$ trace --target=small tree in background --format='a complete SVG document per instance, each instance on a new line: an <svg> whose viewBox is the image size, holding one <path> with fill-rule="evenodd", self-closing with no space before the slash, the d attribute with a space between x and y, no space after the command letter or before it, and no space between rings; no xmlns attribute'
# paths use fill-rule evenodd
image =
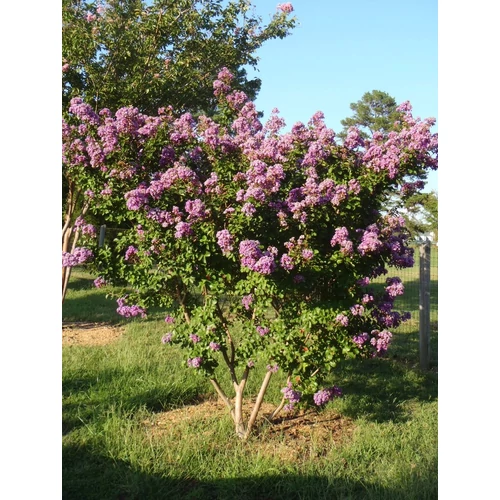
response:
<svg viewBox="0 0 500 500"><path fill-rule="evenodd" d="M438 194L434 190L429 193L415 193L407 198L404 206L407 211L405 215L406 224L411 235L416 235L428 233L433 233L437 241L438 235Z"/></svg>
<svg viewBox="0 0 500 500"><path fill-rule="evenodd" d="M350 104L350 108L353 112L353 116L340 120L344 128L338 135L343 139L347 138L348 129L353 126L358 128L361 136L365 139L372 137L375 132L386 134L395 129L395 125L401 118L401 114L397 108L397 103L395 99L387 93L379 90L375 90L365 93L359 101Z"/></svg>
<svg viewBox="0 0 500 500"><path fill-rule="evenodd" d="M413 119L409 103L402 103L400 131L366 140L352 127L342 145L336 143L334 132L327 128L319 111L306 125L297 122L288 133L280 132L285 124L275 109L266 125L261 123L254 105L243 92L231 88L234 77L225 67L213 85L220 112L216 118L185 113L179 116L164 107L156 117L143 114L135 107L121 108L114 114L104 109L98 114L79 99L73 99L63 129L64 163L79 190L84 193L89 212L127 226L113 241L102 248L96 246L95 232L83 219L79 220L84 245L75 258L93 261L100 274L94 285L128 283L128 292L117 297L117 312L126 317L146 317L148 308L156 305L166 309L164 344L176 344L184 348L186 367L207 376L232 415L236 434L245 440L252 431L271 377L279 370L288 377L281 404L268 416L271 420L282 411L292 411L298 405L322 405L341 394L339 387L322 385L333 368L344 359L384 355L392 337L391 331L410 315L394 310L394 299L405 291L398 276L387 277L383 293L377 293L369 286L372 279L387 273L386 265L402 268L413 265L413 250L406 245L408 236L402 218L382 214L386 192L398 192L408 175L417 176L437 167L437 137L429 131L434 121ZM247 421L242 411L246 382L260 364L264 370L261 389ZM231 377L231 388L220 385L217 366L225 367Z"/></svg>
<svg viewBox="0 0 500 500"><path fill-rule="evenodd" d="M71 98L78 97L92 105L94 110L106 108L113 112L132 103L143 113L153 114L166 103L177 113L188 112L212 115L218 111L212 85L220 68L226 65L235 75L233 86L242 91L252 100L256 97L261 83L258 78L248 79L245 66L257 67L256 52L266 41L287 36L295 25L295 18L288 16L293 10L290 4L281 4L267 26L256 13L248 0L235 0L224 3L220 0L197 1L191 0L156 0L149 2L138 0L111 0L99 2L86 2L78 0L63 0L62 58L63 108L68 109ZM89 205L74 180L74 170L63 165L63 213L62 250L65 255L76 254L82 229L77 224L78 217L86 216ZM70 265L62 268L62 300L64 301L71 270ZM81 263L83 257L64 262ZM89 118L84 127L95 122Z"/></svg>

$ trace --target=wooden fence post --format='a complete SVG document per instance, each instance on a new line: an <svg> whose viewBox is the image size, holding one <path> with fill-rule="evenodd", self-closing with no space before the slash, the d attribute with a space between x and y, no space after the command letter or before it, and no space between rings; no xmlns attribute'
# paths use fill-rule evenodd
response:
<svg viewBox="0 0 500 500"><path fill-rule="evenodd" d="M100 228L99 245L98 243L99 248L103 247L104 243L106 229L106 225L101 225Z"/></svg>
<svg viewBox="0 0 500 500"><path fill-rule="evenodd" d="M419 301L419 337L420 359L420 366L422 370L428 370L430 362L430 264L431 246L428 240L419 247L420 259Z"/></svg>

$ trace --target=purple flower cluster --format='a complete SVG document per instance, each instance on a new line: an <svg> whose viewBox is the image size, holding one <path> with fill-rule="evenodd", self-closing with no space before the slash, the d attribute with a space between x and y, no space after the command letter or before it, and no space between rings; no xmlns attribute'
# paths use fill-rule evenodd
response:
<svg viewBox="0 0 500 500"><path fill-rule="evenodd" d="M268 334L270 330L267 327L257 326L256 329L259 335L262 337Z"/></svg>
<svg viewBox="0 0 500 500"><path fill-rule="evenodd" d="M265 251L261 251L259 241L255 240L243 240L239 246L239 252L241 264L244 267L264 275L270 275L276 268L276 264L273 255L269 250Z"/></svg>
<svg viewBox="0 0 500 500"><path fill-rule="evenodd" d="M84 235L95 236L96 234L96 227L91 224L86 224L84 220L80 215L75 221L74 226L74 231L81 230L82 234Z"/></svg>
<svg viewBox="0 0 500 500"><path fill-rule="evenodd" d="M168 315L165 318L165 323L170 324L172 324L176 321L175 320L172 316Z"/></svg>
<svg viewBox="0 0 500 500"><path fill-rule="evenodd" d="M188 214L188 220L196 221L201 220L207 217L209 213L206 208L204 203L199 199L191 200L186 201L185 205L185 209Z"/></svg>
<svg viewBox="0 0 500 500"><path fill-rule="evenodd" d="M182 115L173 123L174 129L170 136L173 143L178 145L186 142L195 137L195 130L196 122L191 114L192 113L187 112Z"/></svg>
<svg viewBox="0 0 500 500"><path fill-rule="evenodd" d="M226 99L230 107L234 110L240 111L248 100L248 96L244 92L235 90L226 96Z"/></svg>
<svg viewBox="0 0 500 500"><path fill-rule="evenodd" d="M392 339L392 333L386 330L379 331L375 330L370 333L372 333L372 337L370 341L371 345L375 347L376 351L373 356L383 356L386 352Z"/></svg>
<svg viewBox="0 0 500 500"><path fill-rule="evenodd" d="M76 98L71 99L70 104L69 111L74 114L77 118L83 122L93 125L99 125L100 121L99 117L90 105L84 103L82 99L78 97L74 97Z"/></svg>
<svg viewBox="0 0 500 500"><path fill-rule="evenodd" d="M426 182L422 181L414 181L416 182L406 183L401 187L401 195L404 196L409 196L424 188Z"/></svg>
<svg viewBox="0 0 500 500"><path fill-rule="evenodd" d="M147 218L156 222L165 228L180 223L184 214L180 210L177 206L174 205L171 211L166 210L162 210L157 208L150 209L146 214Z"/></svg>
<svg viewBox="0 0 500 500"><path fill-rule="evenodd" d="M62 267L73 267L86 262L90 261L93 257L93 253L90 249L83 247L76 247L72 253L66 252L62 252Z"/></svg>
<svg viewBox="0 0 500 500"><path fill-rule="evenodd" d="M311 260L314 256L314 252L309 248L304 248L306 249L302 250L302 258L305 260Z"/></svg>
<svg viewBox="0 0 500 500"><path fill-rule="evenodd" d="M218 343L212 341L212 342L209 343L209 348L213 351L220 351L221 347L222 346Z"/></svg>
<svg viewBox="0 0 500 500"><path fill-rule="evenodd" d="M361 242L358 246L358 250L361 255L376 253L380 252L384 246L383 242L379 238L380 229L374 224L373 224L369 226L363 232Z"/></svg>
<svg viewBox="0 0 500 500"><path fill-rule="evenodd" d="M362 346L369 341L370 337L368 333L364 332L356 336L354 336L352 340L360 347Z"/></svg>
<svg viewBox="0 0 500 500"><path fill-rule="evenodd" d="M233 249L233 242L234 244L233 238L231 234L227 229L216 232L217 242L219 246L225 255L229 254Z"/></svg>
<svg viewBox="0 0 500 500"><path fill-rule="evenodd" d="M211 172L210 176L203 184L205 189L205 193L208 194L214 193L216 195L220 195L222 191L220 186L219 183L219 178L216 172Z"/></svg>
<svg viewBox="0 0 500 500"><path fill-rule="evenodd" d="M130 306L125 304L126 297L122 297L117 300L118 305L117 312L120 315L128 318L131 317L135 317L140 315L142 318L146 318L146 310L138 305L134 305Z"/></svg>
<svg viewBox="0 0 500 500"><path fill-rule="evenodd" d="M172 339L173 335L172 333L167 333L162 337L161 341L163 344L170 343Z"/></svg>
<svg viewBox="0 0 500 500"><path fill-rule="evenodd" d="M253 301L253 296L252 294L248 294L243 297L241 303L242 301L242 305L246 308L244 309L249 310L251 305Z"/></svg>
<svg viewBox="0 0 500 500"><path fill-rule="evenodd" d="M349 237L348 231L346 227L341 227L336 229L334 234L330 242L331 246L334 247L337 243L341 248L341 253L348 255L352 254L353 248L353 244Z"/></svg>
<svg viewBox="0 0 500 500"><path fill-rule="evenodd" d="M194 233L190 223L182 222L178 222L175 227L176 231L174 235L177 239L188 237L193 235Z"/></svg>
<svg viewBox="0 0 500 500"><path fill-rule="evenodd" d="M126 249L124 260L127 261L131 261L131 262L135 261L138 254L138 249L135 247L131 245Z"/></svg>
<svg viewBox="0 0 500 500"><path fill-rule="evenodd" d="M302 395L302 393L293 389L291 382L288 382L286 387L282 388L281 391L283 393L283 397L289 401L285 408L288 411L292 411L296 403L300 402Z"/></svg>
<svg viewBox="0 0 500 500"><path fill-rule="evenodd" d="M127 208L130 210L138 210L146 205L149 201L148 191L145 185L141 183L138 188L128 192L124 195L126 202Z"/></svg>
<svg viewBox="0 0 500 500"><path fill-rule="evenodd" d="M349 322L349 318L345 315L341 313L336 316L336 322L340 324L345 327L348 326Z"/></svg>
<svg viewBox="0 0 500 500"><path fill-rule="evenodd" d="M334 385L333 387L321 390L317 392L313 395L314 402L318 407L325 404L334 398L342 396L342 392L340 388Z"/></svg>
<svg viewBox="0 0 500 500"><path fill-rule="evenodd" d="M213 84L214 91L214 95L218 97L229 93L231 90L230 84L234 77L234 76L225 66L218 74L218 79L215 80Z"/></svg>
<svg viewBox="0 0 500 500"><path fill-rule="evenodd" d="M374 298L373 296L368 294L364 294L362 298L362 303L364 304L368 304L372 302L373 302Z"/></svg>
<svg viewBox="0 0 500 500"><path fill-rule="evenodd" d="M189 336L190 340L194 343L198 343L200 341L200 337L198 335L194 334L190 334Z"/></svg>
<svg viewBox="0 0 500 500"><path fill-rule="evenodd" d="M95 287L98 288L104 287L107 284L104 278L102 277L97 277L93 282Z"/></svg>
<svg viewBox="0 0 500 500"><path fill-rule="evenodd" d="M201 365L203 361L203 358L201 357L194 357L196 358L191 358L187 360L187 363L188 367L197 368L199 368Z"/></svg>
<svg viewBox="0 0 500 500"><path fill-rule="evenodd" d="M398 277L393 277L391 278L387 278L386 280L386 284L388 285L385 289L388 295L393 298L400 296L404 294L404 286L400 278Z"/></svg>
<svg viewBox="0 0 500 500"><path fill-rule="evenodd" d="M348 130L346 138L343 143L344 146L350 149L354 149L358 147L364 147L364 141L360 134L358 127L351 126Z"/></svg>
<svg viewBox="0 0 500 500"><path fill-rule="evenodd" d="M281 257L280 262L280 266L284 269L288 271L292 270L294 267L293 259L286 253L284 253Z"/></svg>
<svg viewBox="0 0 500 500"><path fill-rule="evenodd" d="M128 135L132 137L138 137L139 133L138 131L145 123L146 116L139 112L138 108L131 106L123 107L117 110L115 114L115 121L116 129L118 134Z"/></svg>
<svg viewBox="0 0 500 500"><path fill-rule="evenodd" d="M364 312L364 308L363 306L359 304L355 304L354 306L350 307L351 314L352 313L354 316L359 315L357 316L362 316Z"/></svg>
<svg viewBox="0 0 500 500"><path fill-rule="evenodd" d="M266 367L267 371L269 371L273 373L276 373L278 371L279 367L277 364L272 365L268 364Z"/></svg>

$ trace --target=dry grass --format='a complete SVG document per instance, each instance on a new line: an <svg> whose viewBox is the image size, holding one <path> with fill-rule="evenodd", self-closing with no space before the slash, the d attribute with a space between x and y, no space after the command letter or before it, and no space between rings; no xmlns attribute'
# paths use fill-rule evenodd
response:
<svg viewBox="0 0 500 500"><path fill-rule="evenodd" d="M76 322L63 322L62 327L62 345L67 346L79 345L86 346L100 346L109 344L119 339L123 333L123 328L114 326L104 323Z"/></svg>
<svg viewBox="0 0 500 500"><path fill-rule="evenodd" d="M275 407L267 403L263 403L260 412L261 416L254 437L251 441L252 453L263 456L279 458L282 462L295 463L309 459L313 456L320 456L325 454L334 447L350 439L355 428L353 421L338 414L334 411L325 411L318 413L314 410L300 410L291 415L278 418L271 424L266 420L265 415L271 413ZM188 439L187 433L192 432L192 427L206 429L204 438L210 440L216 437L210 435L216 431L217 426L213 424L222 419L229 419L228 410L224 403L218 400L210 399L202 402L165 412L155 414L153 418L143 421L144 429L151 438L161 440L174 438L180 440ZM244 415L247 419L253 402L244 404Z"/></svg>

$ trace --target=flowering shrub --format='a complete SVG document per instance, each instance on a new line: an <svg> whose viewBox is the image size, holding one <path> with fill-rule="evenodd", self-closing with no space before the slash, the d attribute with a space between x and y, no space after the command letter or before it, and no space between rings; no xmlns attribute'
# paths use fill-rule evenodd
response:
<svg viewBox="0 0 500 500"><path fill-rule="evenodd" d="M394 300L405 291L398 276L388 277L381 295L370 289L371 280L387 273L387 265L402 269L413 265L413 250L408 247L404 219L382 212L385 193L402 188L407 178L437 168L437 136L429 132L434 121L413 119L409 102L400 107L404 117L397 132L364 140L352 129L345 144L337 143L334 132L326 127L322 113L316 113L306 125L297 122L289 132L281 132L285 124L275 109L267 123L260 123L255 105L240 92L231 90L232 74L224 68L213 87L220 104L217 117L174 116L170 108L161 108L156 117L146 116L133 107L119 109L114 116L106 109L97 114L80 100L74 98L63 126L63 160L86 197L91 211L127 226L110 246L92 250L100 276L96 286L126 280L137 292L118 299L118 313L127 316L146 316L148 306L163 306L168 312L162 344L177 344L186 350L186 366L208 376L218 394L228 405L239 437L249 436L272 374L280 371L289 376L282 403L272 417L285 406L289 411L295 404L324 404L342 394L338 387L323 388L323 381L342 359L384 355L392 337L390 331L410 316L394 309ZM245 382L258 364L267 367L260 392L248 422L243 422L242 405ZM221 364L229 370L234 388L234 401L220 386L214 369Z"/></svg>

